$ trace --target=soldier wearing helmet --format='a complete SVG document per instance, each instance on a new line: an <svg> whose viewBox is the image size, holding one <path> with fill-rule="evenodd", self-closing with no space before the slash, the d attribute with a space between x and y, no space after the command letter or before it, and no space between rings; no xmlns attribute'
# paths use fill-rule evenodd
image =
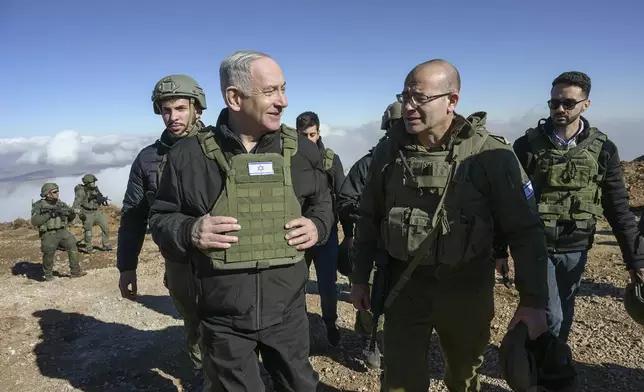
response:
<svg viewBox="0 0 644 392"><path fill-rule="evenodd" d="M339 271L348 277L351 272L351 265L349 259L349 250L352 246L354 237L354 229L359 217L359 211L360 199L372 161L374 147L364 156L357 161L351 168L343 184L337 197L338 208L340 217L350 223L350 230L344 230L345 238L340 245L338 267ZM372 368L379 369L381 360L383 317L378 320L378 340L373 353L368 349L370 342L369 338L372 330L372 316L370 312L357 309L354 330L363 337L365 363ZM387 106L382 116L381 127L386 133L377 143L387 139L393 124L402 119L402 104L396 101ZM373 284L373 274L370 274L369 284Z"/></svg>
<svg viewBox="0 0 644 392"><path fill-rule="evenodd" d="M393 122L402 118L402 105L399 101L395 101L386 108L383 114L381 122L381 130L384 130L388 132L391 128Z"/></svg>
<svg viewBox="0 0 644 392"><path fill-rule="evenodd" d="M102 194L96 184L98 180L94 174L87 174L82 177L82 183L75 186L75 197L73 205L74 210L79 216L83 223L84 233L83 241L85 244L85 251L90 254L94 252L92 241L92 231L94 224L100 227L102 235L102 249L105 251L111 251L112 247L109 241L109 227L105 215L100 209L100 205L107 206L109 199Z"/></svg>
<svg viewBox="0 0 644 392"><path fill-rule="evenodd" d="M81 269L79 261L79 255L75 238L67 229L67 225L75 219L76 213L65 203L59 199L59 188L57 184L53 183L45 183L41 189L41 200L33 203L31 213L31 223L38 228L41 242L41 249L43 253L43 262L42 266L45 280L49 281L53 280L53 271L55 254L58 247L61 246L68 252L69 265L72 278L79 277L86 275Z"/></svg>
<svg viewBox="0 0 644 392"><path fill-rule="evenodd" d="M161 116L166 127L157 140L140 151L132 164L123 204L119 229L117 253L117 267L120 272L119 287L122 297L134 300L137 294L137 279L136 272L139 256L147 229L149 208L154 198L164 165L167 152L178 142L195 134L204 127L201 117L203 110L207 109L205 94L201 87L192 77L185 75L170 75L162 78L155 84L151 98L154 113ZM177 256L160 246L160 250L165 260L164 282L179 313L184 320L187 348L194 372L197 377L201 374L201 355L198 343L199 338L196 306L188 290L191 274L189 265L183 256Z"/></svg>

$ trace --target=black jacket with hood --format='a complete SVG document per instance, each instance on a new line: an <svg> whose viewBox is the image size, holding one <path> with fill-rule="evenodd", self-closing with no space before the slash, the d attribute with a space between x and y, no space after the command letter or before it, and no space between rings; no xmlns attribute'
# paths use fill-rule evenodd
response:
<svg viewBox="0 0 644 392"><path fill-rule="evenodd" d="M191 137L176 146L169 152L160 183L150 214L150 228L153 239L161 248L175 256L172 260L190 261L195 271L197 285L200 289L200 313L209 323L229 326L241 330L254 331L280 323L285 312L296 306L303 305L304 288L308 280L308 269L303 256L301 261L293 265L261 270L219 271L212 268L210 261L191 241L191 231L198 218L209 213L224 188L226 175L216 162L205 156L196 137ZM312 220L318 230L319 244L327 241L333 221L332 199L318 148L301 134L298 139L298 149L292 160L291 172L294 191L302 207L302 215ZM228 126L228 109L222 109L215 127L208 127L201 131L212 131L219 146L227 159L234 155L247 152L240 139ZM278 131L265 134L254 149L257 153L270 152L281 153L281 139Z"/></svg>

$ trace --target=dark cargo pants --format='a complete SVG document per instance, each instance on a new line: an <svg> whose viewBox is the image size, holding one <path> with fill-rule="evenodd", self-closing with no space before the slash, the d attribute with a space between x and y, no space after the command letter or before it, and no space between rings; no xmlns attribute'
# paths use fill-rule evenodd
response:
<svg viewBox="0 0 644 392"><path fill-rule="evenodd" d="M261 392L265 390L259 371L258 352L261 353L263 365L271 376L275 392L316 392L318 380L309 360L309 324L305 309L305 296L303 292L296 304L284 312L282 323L254 332L241 331L225 325L213 324L203 321L200 328L203 344L203 365L205 380L204 392L226 392L230 391Z"/></svg>
<svg viewBox="0 0 644 392"><path fill-rule="evenodd" d="M429 387L428 352L433 328L437 332L446 366L444 380L449 392L467 392L480 390L478 371L483 362L483 354L490 338L490 325L494 315L494 263L490 262L471 265L471 270L447 278L447 268L419 266L386 312L384 332L385 339L384 374L380 390L388 392L426 392ZM392 268L392 282L396 281L406 266L396 262Z"/></svg>
<svg viewBox="0 0 644 392"><path fill-rule="evenodd" d="M89 253L93 250L92 239L92 230L94 225L98 225L100 227L102 236L102 245L105 249L109 244L109 230L107 221L104 213L100 210L82 210L84 217L83 221L84 235L84 241L86 245L86 249Z"/></svg>
<svg viewBox="0 0 644 392"><path fill-rule="evenodd" d="M79 255L76 243L76 238L68 230L63 228L64 229L53 230L43 233L41 237L41 250L43 253L43 262L42 262L44 278L53 278L53 269L55 256L58 246L60 245L66 249L68 254L69 264L71 274L75 275L81 272L81 269L79 261Z"/></svg>
<svg viewBox="0 0 644 392"><path fill-rule="evenodd" d="M190 265L171 262L165 259L165 284L173 301L174 305L184 322L184 329L186 340L186 345L188 354L195 372L201 371L202 367L202 363L199 334L199 326L200 322L196 300L196 296L190 294L195 292L190 289L192 282L192 271Z"/></svg>

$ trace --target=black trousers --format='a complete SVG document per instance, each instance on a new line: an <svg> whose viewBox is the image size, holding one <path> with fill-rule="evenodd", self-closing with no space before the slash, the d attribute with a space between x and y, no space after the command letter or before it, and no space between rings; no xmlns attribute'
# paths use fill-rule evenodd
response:
<svg viewBox="0 0 644 392"><path fill-rule="evenodd" d="M272 378L275 391L304 392L316 392L318 380L317 374L313 369L309 360L309 324L305 309L305 299L303 294L301 299L285 312L282 323L254 332L240 331L228 326L201 322L200 330L203 341L203 367L205 382L204 392L260 392L266 390L260 375L257 352L261 353L264 366Z"/></svg>

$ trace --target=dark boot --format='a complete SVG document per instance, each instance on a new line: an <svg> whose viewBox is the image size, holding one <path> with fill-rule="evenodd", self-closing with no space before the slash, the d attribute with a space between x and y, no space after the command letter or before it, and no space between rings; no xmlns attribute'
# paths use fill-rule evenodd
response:
<svg viewBox="0 0 644 392"><path fill-rule="evenodd" d="M336 323L328 323L330 324L326 324L327 338L327 339L329 343L332 347L336 347L339 345L341 338L341 334L338 328L335 324Z"/></svg>

